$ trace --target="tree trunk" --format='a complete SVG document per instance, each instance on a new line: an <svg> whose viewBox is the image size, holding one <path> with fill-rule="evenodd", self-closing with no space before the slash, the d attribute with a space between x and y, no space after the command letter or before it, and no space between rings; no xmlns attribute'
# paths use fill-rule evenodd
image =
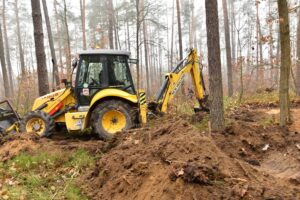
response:
<svg viewBox="0 0 300 200"><path fill-rule="evenodd" d="M3 0L3 32L5 48L6 56L7 67L8 67L9 82L11 94L13 94L14 89L13 76L13 72L11 63L10 54L10 47L7 33L6 22L6 10L5 1L7 0Z"/></svg>
<svg viewBox="0 0 300 200"><path fill-rule="evenodd" d="M143 20L143 32L144 54L145 63L146 75L146 81L147 85L146 86L146 90L147 94L150 94L150 82L149 65L149 57L148 40L148 35L147 25L145 20ZM145 17L145 7L144 0L142 0L141 3L142 8L141 15L144 19Z"/></svg>
<svg viewBox="0 0 300 200"><path fill-rule="evenodd" d="M235 63L236 57L236 44L235 29L234 25L235 23L235 13L234 0L230 0L231 4L231 34L232 32L231 37L232 37L231 41L232 45L231 43L232 51L232 59L233 63Z"/></svg>
<svg viewBox="0 0 300 200"><path fill-rule="evenodd" d="M228 15L227 4L227 0L222 0L223 5L224 21L224 29L225 38L226 52L227 68L228 86L228 96L230 96L230 98L233 94L233 90L232 73L232 69L231 52L230 39L229 24Z"/></svg>
<svg viewBox="0 0 300 200"><path fill-rule="evenodd" d="M180 60L184 59L183 58L183 53L182 38L181 22L180 6L180 1L178 0L176 0L177 15L178 31L179 47L179 52Z"/></svg>
<svg viewBox="0 0 300 200"><path fill-rule="evenodd" d="M263 56L262 48L261 35L262 37L261 28L259 14L259 1L256 1L256 29L257 45L256 43L257 51L257 69L256 84L258 84L258 87L262 87L263 86L264 76Z"/></svg>
<svg viewBox="0 0 300 200"><path fill-rule="evenodd" d="M269 57L270 67L271 67L269 79L270 79L270 84L273 85L273 83L272 79L274 71L273 56L273 22L271 14L271 0L268 1L269 6L268 4L269 10L269 21L268 19L269 27L269 35L270 39L269 44Z"/></svg>
<svg viewBox="0 0 300 200"><path fill-rule="evenodd" d="M114 13L113 4L112 0L108 0L107 2L108 6L108 29L109 45L110 49L113 49L114 47L114 40L113 36L114 24Z"/></svg>
<svg viewBox="0 0 300 200"><path fill-rule="evenodd" d="M87 47L86 42L86 13L85 15L86 5L85 0L80 0L80 4L81 16L82 34L83 46L84 51Z"/></svg>
<svg viewBox="0 0 300 200"><path fill-rule="evenodd" d="M139 0L136 0L136 54L137 62L136 66L137 70L136 68L137 76L137 89L140 89L140 69L139 52L139 46L140 48L139 41L140 24L140 4Z"/></svg>
<svg viewBox="0 0 300 200"><path fill-rule="evenodd" d="M67 50L66 48L67 53L66 58L67 76L67 77L71 75L71 55L70 38L68 24L67 15L67 11L66 0L64 0L64 21L66 34Z"/></svg>
<svg viewBox="0 0 300 200"><path fill-rule="evenodd" d="M193 42L192 44L193 48L197 49L197 39L196 34L197 36L196 26L196 22L195 11L195 7L194 0L191 1L192 9L191 7L192 11L192 17L191 15L192 19L191 21L192 27L192 38Z"/></svg>
<svg viewBox="0 0 300 200"><path fill-rule="evenodd" d="M20 58L21 70L22 76L26 74L26 71L25 64L23 51L21 38L20 27L18 6L18 0L15 0L14 7L16 20L17 30L17 36L18 42L19 54Z"/></svg>
<svg viewBox="0 0 300 200"><path fill-rule="evenodd" d="M262 34L260 20L258 16L258 21L259 37L259 50L260 54L259 69L259 74L260 86L264 87L264 83L265 75L264 76L265 70L263 57L262 40Z"/></svg>
<svg viewBox="0 0 300 200"><path fill-rule="evenodd" d="M43 28L41 11L40 2L39 0L31 0L32 14L34 33L35 46L37 63L38 82L39 90L39 95L41 96L46 94L49 93L49 86L47 69L46 62L44 46L44 39Z"/></svg>
<svg viewBox="0 0 300 200"><path fill-rule="evenodd" d="M174 19L175 15L174 11L175 7L175 0L173 0L172 11L172 20L171 20L172 22L171 27L172 25L171 34L171 62L170 60L171 65L168 70L171 71L172 67L173 67L174 49Z"/></svg>
<svg viewBox="0 0 300 200"><path fill-rule="evenodd" d="M128 51L131 52L131 47L130 42L131 44L130 37L130 30L129 25L129 21L126 17L126 28L127 32L126 30L127 34L127 39L128 47ZM126 11L126 16L127 14L127 9Z"/></svg>
<svg viewBox="0 0 300 200"><path fill-rule="evenodd" d="M5 95L6 98L10 97L10 89L8 75L6 67L5 59L5 55L4 48L2 32L1 23L0 24L0 59L2 71L3 80Z"/></svg>
<svg viewBox="0 0 300 200"><path fill-rule="evenodd" d="M217 0L205 0L206 12L207 41L208 54L209 76L209 86L211 106L210 107L210 116L211 126L212 130L221 131L225 128L224 115L223 97L222 80L221 62L220 53L219 28L218 17L218 9Z"/></svg>
<svg viewBox="0 0 300 200"><path fill-rule="evenodd" d="M181 15L180 4L180 0L176 0L177 15L178 31L179 47L179 52L180 60L184 59L183 58L183 50L182 37L181 20ZM181 85L181 92L184 96L185 92L185 82L184 79Z"/></svg>
<svg viewBox="0 0 300 200"><path fill-rule="evenodd" d="M121 46L120 38L119 35L119 28L118 30L119 25L119 21L118 12L116 12L113 8L114 13L113 18L113 24L115 40L115 49L122 49Z"/></svg>
<svg viewBox="0 0 300 200"><path fill-rule="evenodd" d="M57 37L58 42L59 58L59 65L61 74L63 74L63 68L62 53L62 46L61 37L59 33L59 30L61 30L59 22L59 20L57 8L57 4L56 0L54 0L54 8L55 14L56 28L56 32L58 39Z"/></svg>
<svg viewBox="0 0 300 200"><path fill-rule="evenodd" d="M299 97L300 95L300 10L299 8L298 15L297 32L297 48L296 65L296 84L297 82L296 89L296 93Z"/></svg>
<svg viewBox="0 0 300 200"><path fill-rule="evenodd" d="M44 12L46 24L48 36L48 39L51 53L53 68L53 85L55 80L55 82L56 88L58 88L60 84L60 80L58 70L57 62L54 45L52 31L49 17L48 12L48 10L46 0L42 0ZM54 90L54 87L53 88Z"/></svg>
<svg viewBox="0 0 300 200"><path fill-rule="evenodd" d="M285 0L278 0L278 4L280 33L281 58L280 79L280 89L279 93L280 105L280 125L282 126L286 126L288 122L290 122L289 98L289 78L291 63L291 57L290 38L289 23L288 8L287 1Z"/></svg>

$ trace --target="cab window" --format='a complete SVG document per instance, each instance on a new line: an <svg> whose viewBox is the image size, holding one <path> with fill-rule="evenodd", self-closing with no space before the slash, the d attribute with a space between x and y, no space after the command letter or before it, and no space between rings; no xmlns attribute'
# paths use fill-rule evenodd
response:
<svg viewBox="0 0 300 200"><path fill-rule="evenodd" d="M104 87L105 81L104 66L105 68L107 60L105 56L93 55L91 56L82 56L80 71L78 78L78 83L77 83L79 87Z"/></svg>
<svg viewBox="0 0 300 200"><path fill-rule="evenodd" d="M134 89L132 80L127 61L127 57L125 56L110 56L108 70L109 82L109 86L112 87L116 87L126 91L130 93L134 93Z"/></svg>

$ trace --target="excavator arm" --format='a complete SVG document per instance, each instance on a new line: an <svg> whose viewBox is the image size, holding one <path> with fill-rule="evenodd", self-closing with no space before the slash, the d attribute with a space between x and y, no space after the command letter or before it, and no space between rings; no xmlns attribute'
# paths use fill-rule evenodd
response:
<svg viewBox="0 0 300 200"><path fill-rule="evenodd" d="M209 110L203 105L207 100L208 95L206 93L205 85L203 79L202 70L202 66L197 55L197 51L194 49L192 49L186 59L181 60L175 68L171 72L166 74L165 79L161 88L156 98L156 106L155 111L166 112L168 104L174 97L177 91L182 84L183 81L186 74L190 74L194 87L196 97L200 104L200 108L194 111L198 111L202 110L207 111Z"/></svg>

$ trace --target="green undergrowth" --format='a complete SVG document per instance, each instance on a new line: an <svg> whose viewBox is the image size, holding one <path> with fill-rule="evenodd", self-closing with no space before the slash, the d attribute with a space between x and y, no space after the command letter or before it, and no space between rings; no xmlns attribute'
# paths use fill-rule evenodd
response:
<svg viewBox="0 0 300 200"><path fill-rule="evenodd" d="M0 199L10 199L14 200L27 199L41 200L45 199L65 199L76 200L87 199L87 197L82 194L80 189L76 184L76 179L85 169L93 167L95 164L95 156L92 156L89 152L80 149L72 153L68 152L63 153L59 152L38 152L34 154L22 153L7 162L0 164Z"/></svg>

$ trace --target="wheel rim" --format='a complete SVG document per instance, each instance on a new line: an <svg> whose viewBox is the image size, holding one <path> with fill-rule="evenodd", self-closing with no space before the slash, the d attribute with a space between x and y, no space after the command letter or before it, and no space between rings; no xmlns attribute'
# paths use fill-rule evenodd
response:
<svg viewBox="0 0 300 200"><path fill-rule="evenodd" d="M46 125L44 121L45 120L43 120L39 118L33 118L29 120L28 121L26 124L26 132L33 132L41 136L44 132L46 129Z"/></svg>
<svg viewBox="0 0 300 200"><path fill-rule="evenodd" d="M123 130L126 126L126 116L121 112L117 110L111 110L106 112L105 112L101 121L103 129L107 132L111 134L114 134L118 132Z"/></svg>

